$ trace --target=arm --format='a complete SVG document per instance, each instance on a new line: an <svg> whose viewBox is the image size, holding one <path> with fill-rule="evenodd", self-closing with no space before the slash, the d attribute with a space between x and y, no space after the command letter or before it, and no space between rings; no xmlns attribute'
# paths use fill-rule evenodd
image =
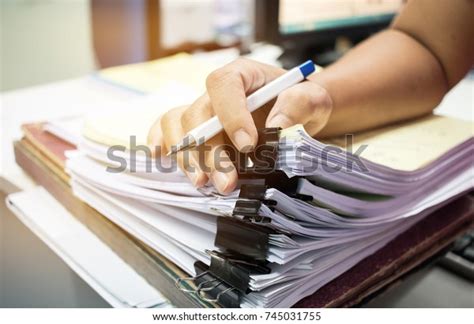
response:
<svg viewBox="0 0 474 324"><path fill-rule="evenodd" d="M257 127L286 127L302 123L309 134L320 137L335 135L367 129L429 113L440 101L448 90L461 79L473 64L474 54L474 0L411 0L387 31L382 32L362 43L324 71L282 92L274 102L250 115L246 105L246 96L283 73L284 70L248 60L240 59L211 73L206 82L207 92L190 106L177 108L164 115L150 130L149 142L158 154L165 153L189 131L214 115L218 116L228 137L239 151L247 151L253 149L257 141ZM219 134L206 143L210 151L177 153L178 165L183 169L195 186L201 187L210 179L220 193L228 193L236 187L237 173L225 152L217 156L217 148L226 142L224 134Z"/></svg>
<svg viewBox="0 0 474 324"><path fill-rule="evenodd" d="M391 28L372 37L352 50L340 60L312 79L328 90L333 102L333 111L325 127L317 136L323 137L362 130L419 116L431 112L441 100L447 91L457 83L466 73L474 62L474 1L470 0L445 1L441 0L414 0L409 2L392 24Z"/></svg>

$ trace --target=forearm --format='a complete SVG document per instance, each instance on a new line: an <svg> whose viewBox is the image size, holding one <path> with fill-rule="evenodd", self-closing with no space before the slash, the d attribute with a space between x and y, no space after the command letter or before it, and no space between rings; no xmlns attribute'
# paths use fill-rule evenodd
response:
<svg viewBox="0 0 474 324"><path fill-rule="evenodd" d="M409 119L429 113L441 100L449 88L442 66L433 54L426 48L414 39L400 31L390 29L374 36L351 51L339 61L312 78L328 90L333 102L333 110L328 122L317 137L325 137L364 130L403 120Z"/></svg>

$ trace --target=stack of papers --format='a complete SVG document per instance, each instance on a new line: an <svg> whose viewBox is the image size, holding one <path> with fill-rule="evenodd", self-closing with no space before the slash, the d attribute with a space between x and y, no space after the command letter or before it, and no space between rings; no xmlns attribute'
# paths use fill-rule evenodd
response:
<svg viewBox="0 0 474 324"><path fill-rule="evenodd" d="M152 117L148 114L131 114L125 133L118 128L123 117L93 118L86 121L77 151L68 152L67 168L75 194L112 221L162 254L192 276L197 276L195 264L198 260L209 266L212 260L211 251L222 251L215 240L219 235L219 222L223 219L234 219L270 230L264 262L267 272L249 272L248 290L241 292L240 307L289 307L333 280L363 259L381 248L434 210L473 188L473 123L439 116L430 116L419 120L353 136L351 147L341 137L323 142L311 138L300 125L280 131L279 153L276 167L290 178L297 177L297 197L270 186L265 189L258 214L269 222L236 217L235 208L241 199L239 188L226 197L217 194L211 184L199 190L191 185L181 171L166 173L153 168L153 172L148 172L150 162L142 151L131 152L129 146L120 154L127 162L126 171L118 173L110 172L107 168L118 164L107 156L107 149L114 143L124 145L124 137L141 134L144 122ZM172 165L174 161L163 158L161 165ZM136 145L145 144L142 136ZM302 200L299 196L311 197Z"/></svg>

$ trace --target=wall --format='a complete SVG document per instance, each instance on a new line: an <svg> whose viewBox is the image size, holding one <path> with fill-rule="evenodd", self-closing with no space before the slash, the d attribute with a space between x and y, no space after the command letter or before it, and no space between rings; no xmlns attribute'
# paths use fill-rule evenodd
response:
<svg viewBox="0 0 474 324"><path fill-rule="evenodd" d="M95 62L92 47L90 23L89 1L85 0L1 0L0 33L0 87L1 91L85 75L95 69Z"/></svg>

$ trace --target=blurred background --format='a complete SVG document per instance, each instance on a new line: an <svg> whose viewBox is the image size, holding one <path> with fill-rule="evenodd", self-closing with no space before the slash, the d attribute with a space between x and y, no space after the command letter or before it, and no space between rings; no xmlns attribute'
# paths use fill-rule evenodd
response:
<svg viewBox="0 0 474 324"><path fill-rule="evenodd" d="M338 58L347 48L376 31L387 26L393 16L401 7L402 0L172 0L1 0L1 91L85 75L101 68L155 59L179 52L207 51L236 46L244 54L255 41L263 41L281 46L284 51L281 61L284 66L294 65L310 54L317 56L317 63L324 65Z"/></svg>

